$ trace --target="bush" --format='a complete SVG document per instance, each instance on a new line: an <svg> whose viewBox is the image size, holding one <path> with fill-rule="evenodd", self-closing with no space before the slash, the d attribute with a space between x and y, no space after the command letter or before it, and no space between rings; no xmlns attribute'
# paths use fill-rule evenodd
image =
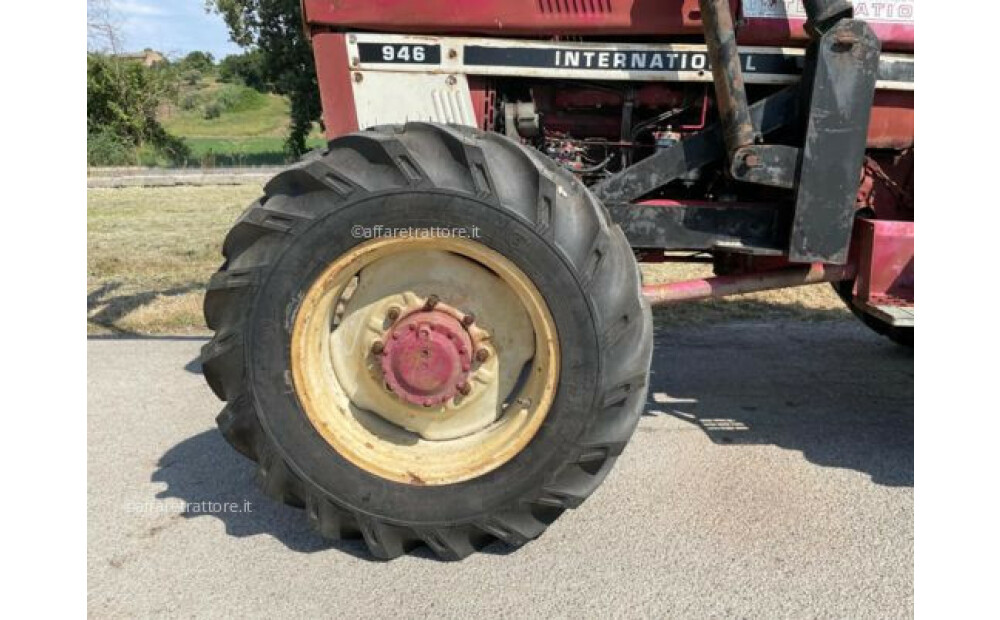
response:
<svg viewBox="0 0 1000 620"><path fill-rule="evenodd" d="M223 110L221 106L217 103L212 103L206 104L203 115L204 119L209 120L215 119L221 116Z"/></svg>
<svg viewBox="0 0 1000 620"><path fill-rule="evenodd" d="M203 116L206 120L218 118L224 113L252 111L261 107L265 103L264 95L247 87L232 85L225 85L209 95L204 96L207 100L204 107Z"/></svg>
<svg viewBox="0 0 1000 620"><path fill-rule="evenodd" d="M239 93L240 87L225 86L214 93L212 104L220 108L221 111L232 112L237 105L240 97Z"/></svg>
<svg viewBox="0 0 1000 620"><path fill-rule="evenodd" d="M135 148L126 141L112 131L104 130L88 134L87 145L87 160L88 166L122 166L133 165L137 162Z"/></svg>
<svg viewBox="0 0 1000 620"><path fill-rule="evenodd" d="M190 111L195 110L198 106L200 102L200 98L194 94L187 94L181 98L178 105L182 110L186 111Z"/></svg>

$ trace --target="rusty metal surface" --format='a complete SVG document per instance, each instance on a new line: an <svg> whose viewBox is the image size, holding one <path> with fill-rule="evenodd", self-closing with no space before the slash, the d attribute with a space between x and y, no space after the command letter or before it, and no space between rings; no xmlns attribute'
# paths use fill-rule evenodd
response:
<svg viewBox="0 0 1000 620"><path fill-rule="evenodd" d="M855 265L836 265L815 264L741 275L721 276L663 284L643 286L643 294L652 306L666 305L694 300L725 297L731 295L820 283L849 280L855 276L856 270Z"/></svg>
<svg viewBox="0 0 1000 620"><path fill-rule="evenodd" d="M395 395L408 403L428 407L451 400L463 391L468 392L468 380L471 374L473 359L472 339L459 320L447 313L434 309L421 309L399 320L388 329L383 339L376 341L383 375L388 389Z"/></svg>
<svg viewBox="0 0 1000 620"><path fill-rule="evenodd" d="M716 96L716 102L720 117L723 138L731 157L738 148L755 143L756 132L750 114L734 25L727 0L700 0L703 28L711 64Z"/></svg>

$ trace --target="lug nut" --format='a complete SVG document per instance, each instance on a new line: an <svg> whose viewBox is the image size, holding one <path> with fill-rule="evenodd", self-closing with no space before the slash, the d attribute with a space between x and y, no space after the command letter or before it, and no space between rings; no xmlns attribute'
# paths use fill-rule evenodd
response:
<svg viewBox="0 0 1000 620"><path fill-rule="evenodd" d="M436 305L440 302L440 298L436 295L432 294L428 298L425 303L424 309L430 311L428 310L433 310Z"/></svg>
<svg viewBox="0 0 1000 620"><path fill-rule="evenodd" d="M480 348L482 349L477 350L475 356L477 361L481 362L485 362L491 356L488 350L484 348Z"/></svg>
<svg viewBox="0 0 1000 620"><path fill-rule="evenodd" d="M384 344L381 340L377 340L372 343L371 350L372 354L377 356L382 354L384 350Z"/></svg>
<svg viewBox="0 0 1000 620"><path fill-rule="evenodd" d="M393 321L397 320L400 316L401 312L399 308L394 306L389 308L387 312L387 316L388 320Z"/></svg>
<svg viewBox="0 0 1000 620"><path fill-rule="evenodd" d="M462 382L457 385L456 388L459 393L464 396L469 394L471 391L471 385L467 382Z"/></svg>

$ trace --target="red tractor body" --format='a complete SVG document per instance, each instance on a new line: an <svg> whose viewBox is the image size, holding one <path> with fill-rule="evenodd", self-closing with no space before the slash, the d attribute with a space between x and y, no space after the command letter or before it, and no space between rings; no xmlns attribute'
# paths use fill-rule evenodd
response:
<svg viewBox="0 0 1000 620"><path fill-rule="evenodd" d="M226 237L224 266L211 280L205 303L206 321L217 333L202 353L206 379L227 406L217 421L229 443L257 462L266 493L305 510L317 531L330 538L363 537L373 554L392 559L423 543L443 558L460 559L496 539L517 547L540 535L564 510L578 507L609 473L645 410L654 342L651 306L828 281L863 324L899 343L913 345L913 216L913 0L455 0L303 0L303 13L314 51L328 145L274 178ZM638 262L711 262L714 277L643 287Z"/></svg>

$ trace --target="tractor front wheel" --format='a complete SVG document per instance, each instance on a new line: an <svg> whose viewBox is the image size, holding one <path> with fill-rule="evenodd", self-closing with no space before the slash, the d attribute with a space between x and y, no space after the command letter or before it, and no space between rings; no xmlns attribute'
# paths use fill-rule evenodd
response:
<svg viewBox="0 0 1000 620"><path fill-rule="evenodd" d="M504 137L463 128L413 123L345 136L269 182L263 198L244 213L224 241L225 265L211 280L205 303L206 322L216 333L201 354L206 380L226 405L217 422L233 447L258 463L258 480L267 494L304 509L315 528L329 538L362 537L375 557L393 558L422 543L444 559L459 559L495 539L517 546L535 538L565 509L578 507L602 482L633 432L644 405L652 347L651 314L641 295L638 268L623 234L585 187L550 161Z"/></svg>

